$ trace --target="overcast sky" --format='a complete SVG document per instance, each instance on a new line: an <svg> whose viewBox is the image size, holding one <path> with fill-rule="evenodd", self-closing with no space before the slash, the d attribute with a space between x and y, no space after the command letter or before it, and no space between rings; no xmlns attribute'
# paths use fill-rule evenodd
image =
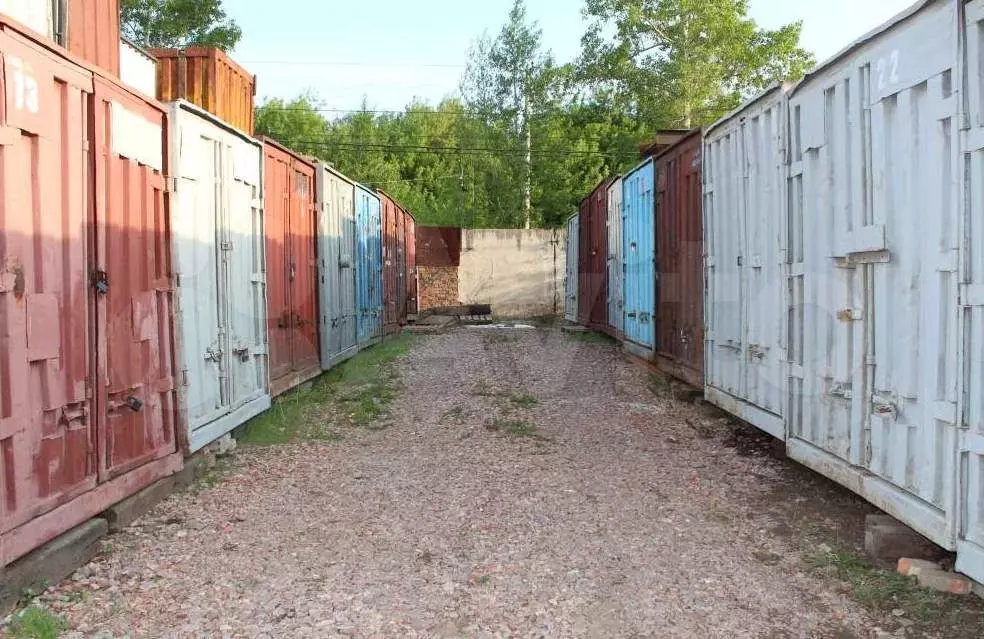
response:
<svg viewBox="0 0 984 639"><path fill-rule="evenodd" d="M233 56L258 76L258 97L292 97L303 91L314 90L327 108L357 109L364 95L372 108L400 110L416 97L433 103L456 93L470 43L484 31L496 34L506 17L513 0L363 0L359 2L332 0L225 0L226 9L242 26L245 35ZM853 40L910 6L913 0L750 0L752 17L765 27L774 27L796 20L804 21L803 44L822 61ZM546 44L561 63L571 60L578 55L584 24L581 15L582 0L527 0L530 16L541 24Z"/></svg>

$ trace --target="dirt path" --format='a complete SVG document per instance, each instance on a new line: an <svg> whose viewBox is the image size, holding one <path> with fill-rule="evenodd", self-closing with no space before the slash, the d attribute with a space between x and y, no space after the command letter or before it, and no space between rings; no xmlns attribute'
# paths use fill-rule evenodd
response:
<svg viewBox="0 0 984 639"><path fill-rule="evenodd" d="M400 367L403 382L384 430L363 431L338 441L239 449L228 475L217 485L171 497L136 526L112 538L112 549L80 573L81 580L46 595L80 636L245 636L288 637L329 636L869 637L877 620L840 588L804 567L809 549L794 522L804 501L825 498L809 493L796 497L784 467L755 446L727 445L705 431L716 423L698 408L653 392L647 372L625 361L614 346L585 342L555 330L495 332L462 328L454 333L420 338ZM865 510L853 504L846 523L828 521L831 534L849 536Z"/></svg>

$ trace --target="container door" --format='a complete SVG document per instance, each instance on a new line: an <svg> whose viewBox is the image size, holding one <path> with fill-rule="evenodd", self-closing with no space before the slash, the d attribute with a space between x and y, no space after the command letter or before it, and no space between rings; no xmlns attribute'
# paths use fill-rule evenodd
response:
<svg viewBox="0 0 984 639"><path fill-rule="evenodd" d="M418 312L418 305L417 301L418 293L417 273L416 264L416 241L415 236L416 228L416 224L414 220L411 216L407 215L406 222L406 239L407 285L407 315L416 315Z"/></svg>
<svg viewBox="0 0 984 639"><path fill-rule="evenodd" d="M331 173L320 166L318 170L320 208L318 218L318 229L320 288L321 297L320 312L322 360L322 367L326 370L333 367L343 349L342 342L344 327L343 306L345 293L342 283L342 258L339 252L343 244L342 231L344 203L342 197L344 184Z"/></svg>
<svg viewBox="0 0 984 639"><path fill-rule="evenodd" d="M228 160L225 164L227 175L225 183L229 185L223 254L228 274L226 281L228 287L227 304L228 332L227 361L230 375L231 405L236 408L267 394L266 302L265 247L263 197L261 166L263 160L262 147L253 142L248 142L236 136L229 135Z"/></svg>
<svg viewBox="0 0 984 639"><path fill-rule="evenodd" d="M744 240L735 259L740 276L742 332L738 338L737 364L741 367L739 397L775 415L782 415L783 363L785 358L782 349L786 310L784 306L785 269L780 248L784 246L785 170L781 149L783 121L782 109L777 105L743 121L740 127L740 147L735 151L740 154L744 178L737 187L744 190L740 239Z"/></svg>
<svg viewBox="0 0 984 639"><path fill-rule="evenodd" d="M403 210L396 208L396 215L397 226L396 233L396 275L397 279L396 300L396 319L398 324L402 325L406 323L408 298L407 269L406 225L407 215Z"/></svg>
<svg viewBox="0 0 984 639"><path fill-rule="evenodd" d="M163 153L164 115L97 78L96 130L109 132L97 160L97 219L96 237L98 278L105 282L106 293L98 298L99 325L106 331L98 336L102 357L97 380L104 385L101 408L106 416L106 438L102 445L101 477L107 479L175 451L176 406L171 318L172 278L168 214L164 201Z"/></svg>
<svg viewBox="0 0 984 639"><path fill-rule="evenodd" d="M0 150L4 170L0 171L0 244L4 248L0 264L0 457L4 471L0 483L5 498L0 499L0 533L8 531L96 486L97 471L95 455L98 414L93 403L92 368L93 289L89 281L90 166L89 100L92 89L92 76L67 64L60 65L4 30L0 35L2 70L0 121L10 135ZM24 89L35 88L34 100L25 99ZM0 550L0 566L11 558Z"/></svg>
<svg viewBox="0 0 984 639"><path fill-rule="evenodd" d="M384 281L383 248L383 218L380 200L373 199L369 200L369 256L371 268L371 276L369 282L369 286L371 305L371 333L373 337L381 337L383 333L384 311L384 294L385 286Z"/></svg>
<svg viewBox="0 0 984 639"><path fill-rule="evenodd" d="M314 176L294 167L292 187L294 194L290 201L288 237L289 314L291 356L293 371L303 371L319 367L320 353L318 338L317 283L317 264L315 235L317 222L314 201Z"/></svg>
<svg viewBox="0 0 984 639"><path fill-rule="evenodd" d="M190 432L209 423L225 412L228 403L227 390L222 386L227 373L224 358L227 353L224 331L224 306L225 272L220 267L219 224L223 217L222 170L223 152L220 132L215 127L207 126L198 116L176 108L172 113L178 124L175 165L175 191L171 196L171 209L181 339L184 403Z"/></svg>
<svg viewBox="0 0 984 639"><path fill-rule="evenodd" d="M339 268L341 307L340 325L341 341L342 352L352 350L357 344L357 321L355 285L356 281L356 233L354 213L354 188L350 183L342 181L339 183L340 227Z"/></svg>
<svg viewBox="0 0 984 639"><path fill-rule="evenodd" d="M357 339L360 344L371 340L369 320L370 297L369 292L370 266L368 251L368 198L365 192L357 188L355 192L356 262L356 274Z"/></svg>
<svg viewBox="0 0 984 639"><path fill-rule="evenodd" d="M578 305L578 259L579 231L578 218L576 214L568 219L568 226L565 289L565 319L573 323L577 323Z"/></svg>
<svg viewBox="0 0 984 639"><path fill-rule="evenodd" d="M623 273L622 250L622 191L623 185L621 177L613 183L609 190L607 218L608 246L607 268L608 286L608 323L614 330L616 335L620 336L624 330L623 317Z"/></svg>
<svg viewBox="0 0 984 639"><path fill-rule="evenodd" d="M655 191L653 165L651 161L632 173L624 182L623 205L623 246L625 270L625 339L647 349L652 349L654 344L655 254Z"/></svg>
<svg viewBox="0 0 984 639"><path fill-rule="evenodd" d="M984 68L981 63L984 52L984 1L976 0L966 5L969 118L971 128L966 135L964 162L969 168L967 189L970 199L965 208L968 216L963 226L966 230L960 299L964 337L963 350L964 401L962 429L958 433L959 465L958 486L959 511L961 516L958 540L957 569L980 582L984 582L984 354L984 247L984 132Z"/></svg>
<svg viewBox="0 0 984 639"><path fill-rule="evenodd" d="M931 516L919 515L916 522L939 532L927 535L936 539L953 537L943 530L951 524L945 514L952 511L953 440L957 414L956 392L957 278L957 189L953 182L959 170L956 107L953 96L951 63L952 37L937 37L951 31L952 12L939 10L913 26L922 33L900 32L882 52L888 65L895 55L902 70L897 76L880 77L877 60L871 63L872 84L869 116L872 124L873 222L854 243L853 249L884 249L885 259L872 259L872 312L866 317L874 343L869 360L873 365L873 378L868 399L868 434L867 469L922 501L918 506L936 509ZM916 34L923 50L906 48Z"/></svg>
<svg viewBox="0 0 984 639"><path fill-rule="evenodd" d="M290 162L277 150L267 146L266 150L264 187L267 281L267 319L270 380L279 380L291 372L290 331L291 320L288 295L290 266L288 252L289 229L288 224Z"/></svg>

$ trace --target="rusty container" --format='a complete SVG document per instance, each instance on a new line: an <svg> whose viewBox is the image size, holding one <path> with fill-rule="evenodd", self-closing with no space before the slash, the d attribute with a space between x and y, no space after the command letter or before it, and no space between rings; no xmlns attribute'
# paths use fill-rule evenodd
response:
<svg viewBox="0 0 984 639"><path fill-rule="evenodd" d="M408 299L408 218L411 222L410 226L413 230L412 217L386 193L377 190L381 201L383 216L383 298L384 308L383 323L384 333L394 333L407 323Z"/></svg>
<svg viewBox="0 0 984 639"><path fill-rule="evenodd" d="M0 50L3 60L0 107L0 181L0 247L0 482L0 567L7 564L183 466L178 452L168 208L164 192L166 115L161 106L137 97L115 82L69 61L55 48L0 17Z"/></svg>
<svg viewBox="0 0 984 639"><path fill-rule="evenodd" d="M252 135L254 130L254 103L256 88L255 77L239 65L220 49L213 47L189 47L184 49L150 49L149 53L157 59L157 98L167 102L182 99L197 105L238 129Z"/></svg>
<svg viewBox="0 0 984 639"><path fill-rule="evenodd" d="M578 303L578 323L598 331L609 332L607 287L608 233L607 229L608 215L608 190L614 178L605 178L581 203L579 209L579 227L578 276L579 280Z"/></svg>
<svg viewBox="0 0 984 639"><path fill-rule="evenodd" d="M108 71L113 77L120 77L120 39L121 33L119 0L67 0L67 48L75 55L94 65Z"/></svg>
<svg viewBox="0 0 984 639"><path fill-rule="evenodd" d="M656 198L656 249L657 290L656 351L657 363L663 370L698 388L703 388L704 340L703 298L704 294L701 153L702 138L699 130L696 130L655 157L657 189Z"/></svg>
<svg viewBox="0 0 984 639"><path fill-rule="evenodd" d="M418 314L418 276L416 260L416 222L412 214L406 210L406 247L407 299L407 320Z"/></svg>
<svg viewBox="0 0 984 639"><path fill-rule="evenodd" d="M277 396L316 376L321 373L317 293L318 276L315 190L316 170L315 165L270 139L264 139L265 191L264 199L265 211L267 263L267 316L271 395Z"/></svg>

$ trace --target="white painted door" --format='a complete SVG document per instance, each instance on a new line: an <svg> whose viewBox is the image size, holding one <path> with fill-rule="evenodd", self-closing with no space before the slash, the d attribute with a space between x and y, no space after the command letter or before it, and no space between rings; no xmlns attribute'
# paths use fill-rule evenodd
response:
<svg viewBox="0 0 984 639"><path fill-rule="evenodd" d="M961 265L960 309L963 327L963 418L957 441L959 455L958 492L960 519L958 546L957 569L984 584L984 63L984 0L976 0L966 5L967 46L966 55L968 86L968 129L963 142L964 164L968 170L965 192L969 195L963 222L965 243Z"/></svg>
<svg viewBox="0 0 984 639"><path fill-rule="evenodd" d="M223 414L228 403L227 390L223 388L223 380L226 376L223 321L226 310L220 299L220 248L218 244L222 211L221 175L224 154L222 142L195 117L176 110L177 132L173 140L177 148L172 154L175 178L171 200L171 220L175 261L174 265L179 303L178 325L183 377L181 390L189 428L192 432Z"/></svg>
<svg viewBox="0 0 984 639"><path fill-rule="evenodd" d="M565 287L565 319L570 322L577 323L578 311L578 267L579 223L578 215L574 214L568 219L567 228L566 268Z"/></svg>

